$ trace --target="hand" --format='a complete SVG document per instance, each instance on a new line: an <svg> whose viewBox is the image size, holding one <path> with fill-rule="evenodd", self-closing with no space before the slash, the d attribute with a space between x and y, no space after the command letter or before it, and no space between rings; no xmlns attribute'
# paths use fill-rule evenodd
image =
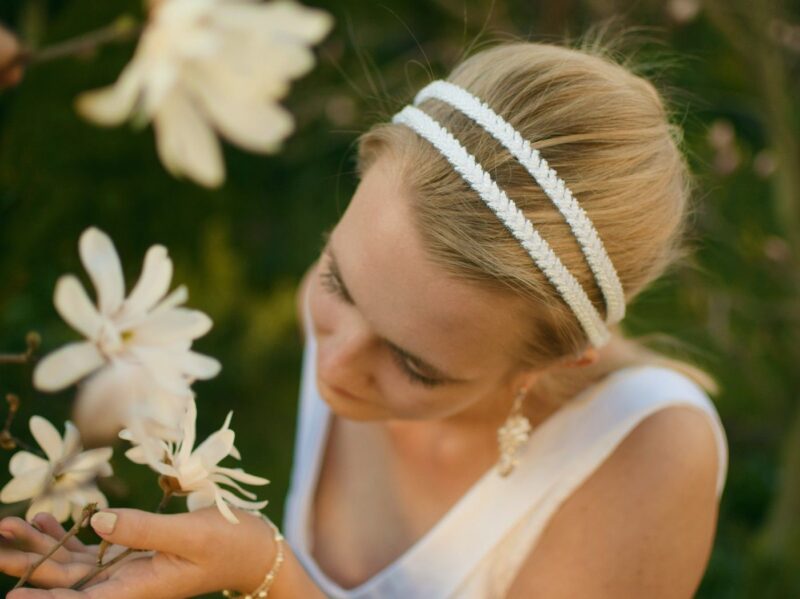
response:
<svg viewBox="0 0 800 599"><path fill-rule="evenodd" d="M107 553L104 561L111 559L128 547L147 551L136 552L100 574L79 591L69 590L70 586L95 568L98 545L87 546L73 538L33 573L30 583L52 590L18 589L8 595L8 599L165 599L190 597L226 588L251 590L257 587L273 563L276 551L271 527L258 517L239 511L240 524L230 524L213 507L189 513L165 515L127 509L104 510L92 518L92 526L102 538L114 544ZM17 517L0 520L0 534L13 537L13 541L0 545L0 570L13 576L21 576L29 564L48 551L64 534L64 529L49 515L39 513L34 520L42 532Z"/></svg>
<svg viewBox="0 0 800 599"><path fill-rule="evenodd" d="M21 81L23 74L23 69L22 65L18 65L8 68L21 52L21 48L17 39L10 31L0 25L0 90L16 85Z"/></svg>

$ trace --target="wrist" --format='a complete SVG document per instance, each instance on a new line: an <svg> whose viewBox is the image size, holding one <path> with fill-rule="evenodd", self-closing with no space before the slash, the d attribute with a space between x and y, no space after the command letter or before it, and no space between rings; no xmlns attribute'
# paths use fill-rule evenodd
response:
<svg viewBox="0 0 800 599"><path fill-rule="evenodd" d="M282 536L276 526L264 516L248 514L248 517L253 519L253 542L249 544L251 552L242 561L250 566L243 569L241 579L235 587L236 591L246 596L261 588L267 576L271 574L277 576L276 570L284 558L279 542L282 544Z"/></svg>

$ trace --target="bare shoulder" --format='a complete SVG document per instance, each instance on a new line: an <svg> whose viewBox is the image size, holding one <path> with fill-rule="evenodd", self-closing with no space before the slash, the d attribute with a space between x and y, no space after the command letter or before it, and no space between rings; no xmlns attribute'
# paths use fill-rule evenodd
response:
<svg viewBox="0 0 800 599"><path fill-rule="evenodd" d="M716 486L718 463L716 440L707 416L697 408L685 405L672 405L658 410L638 423L597 470L561 506L526 559L508 594L508 598L537 597L544 599L575 597L626 599L630 598L675 599L692 597L701 580L709 559L716 530L717 510Z"/></svg>

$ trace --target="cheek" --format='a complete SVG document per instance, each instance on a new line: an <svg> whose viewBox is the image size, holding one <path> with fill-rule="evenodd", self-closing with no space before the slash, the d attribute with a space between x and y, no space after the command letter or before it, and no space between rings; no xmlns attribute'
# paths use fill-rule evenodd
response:
<svg viewBox="0 0 800 599"><path fill-rule="evenodd" d="M310 324L314 331L316 337L329 335L336 332L337 328L342 322L343 308L340 301L323 288L318 276L315 275L309 287L309 308L311 319Z"/></svg>

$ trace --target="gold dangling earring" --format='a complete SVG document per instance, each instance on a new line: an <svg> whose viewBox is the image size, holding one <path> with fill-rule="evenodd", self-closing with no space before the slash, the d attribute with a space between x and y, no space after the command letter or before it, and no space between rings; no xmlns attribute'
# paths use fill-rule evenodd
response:
<svg viewBox="0 0 800 599"><path fill-rule="evenodd" d="M529 439L532 428L529 420L522 412L522 403L527 393L526 389L520 389L515 398L509 415L503 425L499 428L497 433L500 452L498 467L499 474L504 477L508 476L518 463L518 450Z"/></svg>

